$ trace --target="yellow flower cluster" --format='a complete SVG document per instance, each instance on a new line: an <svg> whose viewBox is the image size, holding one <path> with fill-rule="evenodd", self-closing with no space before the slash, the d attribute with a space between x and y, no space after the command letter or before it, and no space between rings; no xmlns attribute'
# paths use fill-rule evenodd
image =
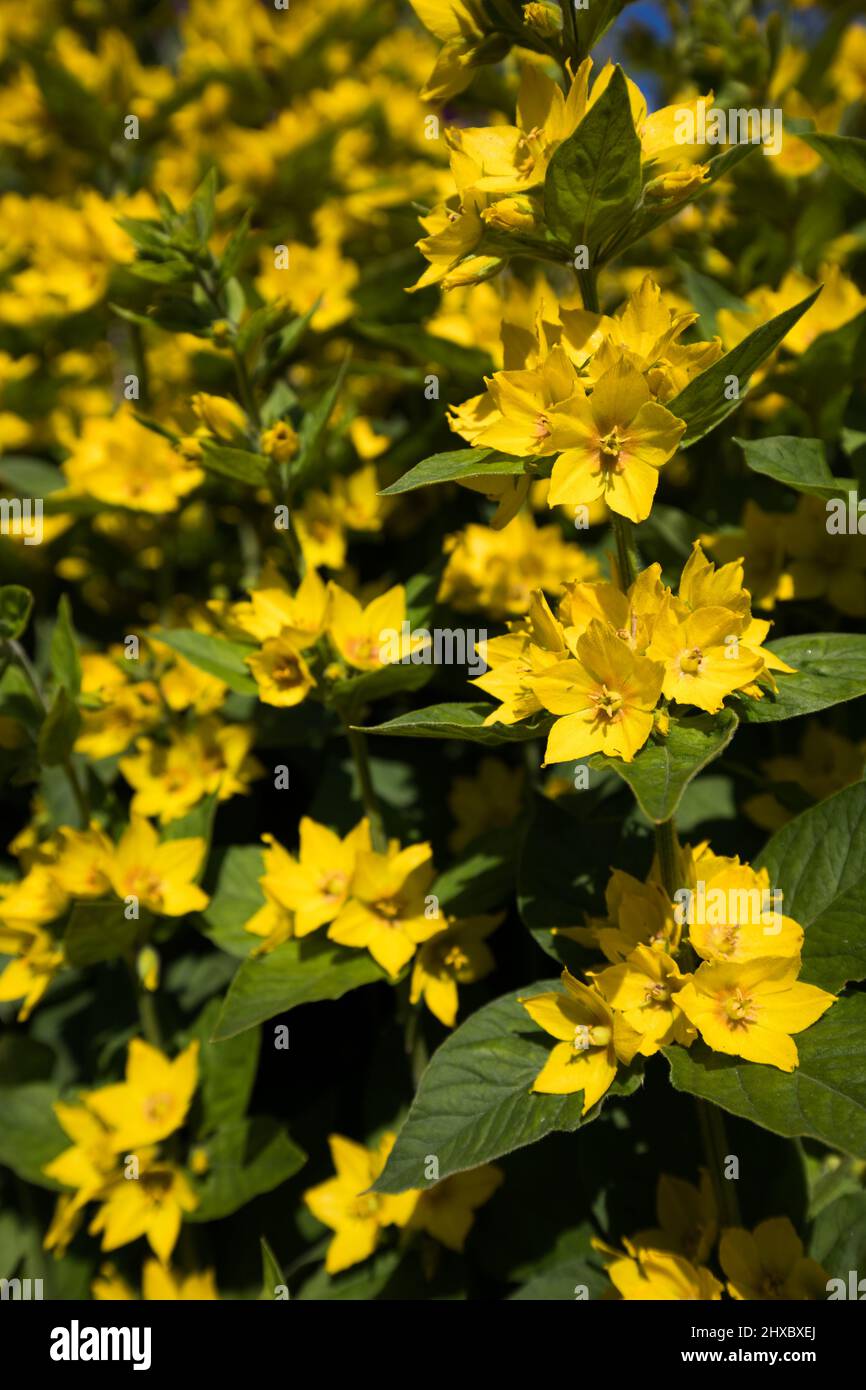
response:
<svg viewBox="0 0 866 1390"><path fill-rule="evenodd" d="M33 850L22 847L26 871L19 881L0 885L0 950L13 957L0 975L0 1002L22 999L18 1018L25 1021L65 962L63 944L51 931L75 901L107 899L134 921L141 909L172 918L203 910L210 899L196 884L206 853L206 841L197 837L160 841L156 829L142 817L133 815L116 846L96 824L85 831L64 827Z"/></svg>
<svg viewBox="0 0 866 1390"><path fill-rule="evenodd" d="M826 1298L828 1275L818 1262L805 1255L803 1244L788 1217L774 1217L760 1222L752 1232L732 1225L720 1231L718 1210L709 1174L702 1169L699 1188L683 1179L661 1175L656 1194L658 1226L625 1239L622 1252L595 1239L592 1244L605 1257L605 1269L619 1299L631 1301L721 1300L724 1290L734 1300L763 1301L812 1301ZM714 1251L727 1284L723 1285L709 1267Z"/></svg>
<svg viewBox="0 0 866 1390"><path fill-rule="evenodd" d="M514 723L543 709L557 716L548 735L545 763L565 762L599 752L631 761L657 727L664 734L667 702L718 713L726 697L738 691L760 698L763 686L776 689L774 674L792 669L762 646L771 624L752 618L749 591L743 587L743 565L735 561L716 569L696 542L682 574L676 595L662 583L658 564L643 570L626 593L606 580L568 583L555 616L541 592L534 594L526 620L510 624L509 634L488 641L485 654L491 669L473 683L502 702L487 718L488 723Z"/></svg>
<svg viewBox="0 0 866 1390"><path fill-rule="evenodd" d="M177 1241L184 1214L195 1210L200 1202L182 1166L161 1154L160 1144L184 1125L198 1082L198 1042L193 1042L171 1062L159 1049L135 1038L129 1045L125 1081L80 1093L76 1104L56 1103L56 1119L73 1144L43 1168L47 1176L72 1191L61 1195L44 1244L59 1256L67 1249L91 1201L100 1205L88 1228L91 1234L102 1235L102 1251L112 1251L144 1236L163 1267L167 1265Z"/></svg>
<svg viewBox="0 0 866 1390"><path fill-rule="evenodd" d="M487 1202L503 1181L502 1171L491 1163L451 1176L424 1191L410 1190L395 1196L378 1194L369 1190L379 1176L392 1149L396 1135L386 1131L373 1151L337 1133L328 1136L335 1176L304 1192L304 1200L315 1218L335 1232L328 1246L325 1268L332 1275L366 1259L375 1250L384 1228L393 1224L407 1232L424 1232L450 1250L461 1251L473 1223L475 1210Z"/></svg>
<svg viewBox="0 0 866 1390"><path fill-rule="evenodd" d="M716 856L705 843L680 851L678 869L683 885L671 894L662 884L657 862L645 884L624 872L615 870L606 890L607 917L582 928L559 928L558 934L584 945L597 945L611 964L588 972L589 985L579 982L567 968L562 977L565 990L520 1001L536 1023L557 1040L532 1089L557 1095L583 1091L583 1111L591 1109L615 1080L618 1063L630 1064L638 1055L647 1057L674 1043L690 1047L698 1036L714 1051L792 1072L800 1060L792 1036L811 1026L835 1001L834 995L799 980L803 927L782 913L765 869L758 871L734 857Z"/></svg>
<svg viewBox="0 0 866 1390"><path fill-rule="evenodd" d="M476 981L491 971L495 962L484 940L502 922L504 913L465 919L442 918L437 895L429 893L435 877L430 844L424 843L403 847L394 839L380 852L373 848L369 823L365 818L344 838L308 817L300 819L300 843L297 858L270 836L265 834L264 873L259 882L266 903L244 924L247 931L266 938L258 951L268 953L291 938L302 939L326 925L328 938L347 948L365 949L393 979L415 958L410 990L412 1004L421 1000L446 1027L454 1027L458 1006L458 985Z"/></svg>

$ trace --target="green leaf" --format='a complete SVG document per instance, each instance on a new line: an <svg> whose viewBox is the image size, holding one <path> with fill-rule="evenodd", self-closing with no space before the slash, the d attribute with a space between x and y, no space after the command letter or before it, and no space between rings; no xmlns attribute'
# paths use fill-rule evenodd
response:
<svg viewBox="0 0 866 1390"><path fill-rule="evenodd" d="M679 448L686 448L701 439L725 419L743 401L750 376L776 349L793 326L818 298L819 288L797 304L756 329L739 344L691 382L682 392L666 403L666 408L675 416L685 421L687 427ZM729 377L736 377L739 383L739 394L731 400L726 397L726 382Z"/></svg>
<svg viewBox="0 0 866 1390"><path fill-rule="evenodd" d="M391 1249L378 1252L373 1257L335 1276L329 1276L323 1266L305 1281L296 1295L297 1301L357 1301L370 1302L380 1296L398 1272L403 1252Z"/></svg>
<svg viewBox="0 0 866 1390"><path fill-rule="evenodd" d="M0 458L0 480L20 495L36 498L61 490L66 486L66 480L59 468L42 460L21 456L8 455Z"/></svg>
<svg viewBox="0 0 866 1390"><path fill-rule="evenodd" d="M232 690L240 694L257 694L258 688L245 663L245 657L254 653L257 648L189 629L157 629L153 635L156 640L164 643L180 653L193 665L207 672L223 682Z"/></svg>
<svg viewBox="0 0 866 1390"><path fill-rule="evenodd" d="M580 8L573 6L575 28L579 49L582 54L587 54L603 35L630 0L593 0L592 4Z"/></svg>
<svg viewBox="0 0 866 1390"><path fill-rule="evenodd" d="M553 717L548 715L535 715L515 725L494 724L486 725L484 721L494 707L488 704L455 703L442 704L407 713L377 726L366 726L362 732L382 734L387 736L461 740L488 746L492 746L544 737L553 721Z"/></svg>
<svg viewBox="0 0 866 1390"><path fill-rule="evenodd" d="M602 1102L582 1116L582 1091L565 1097L532 1093L531 1085L544 1065L553 1040L537 1028L517 999L562 988L558 980L540 981L496 1000L471 1015L437 1050L422 1077L418 1091L386 1165L372 1190L391 1193L430 1186L425 1175L430 1154L438 1159L438 1180L491 1161L559 1130L573 1132L599 1115ZM621 1072L607 1095L628 1095L640 1085L641 1075L633 1069Z"/></svg>
<svg viewBox="0 0 866 1390"><path fill-rule="evenodd" d="M627 87L622 70L617 66L605 91L584 117L573 134L558 146L548 168L544 187L545 219L554 237L569 248L581 245L588 246L590 265L597 265L604 246L628 223L641 194L640 142L634 128Z"/></svg>
<svg viewBox="0 0 866 1390"><path fill-rule="evenodd" d="M748 723L774 722L812 713L866 695L866 637L854 634L811 634L784 638L767 644L767 649L795 669L795 674L776 673L778 694L767 693L759 700L742 696L738 701L737 708L741 719Z"/></svg>
<svg viewBox="0 0 866 1390"><path fill-rule="evenodd" d="M251 209L247 209L232 234L219 258L218 286L223 286L235 276L247 245L252 214Z"/></svg>
<svg viewBox="0 0 866 1390"><path fill-rule="evenodd" d="M71 755L81 724L80 712L65 688L61 685L56 694L39 732L37 750L40 761L47 767L57 766L66 762Z"/></svg>
<svg viewBox="0 0 866 1390"><path fill-rule="evenodd" d="M793 436L779 436L754 440L745 440L735 437L733 441L743 449L747 466L754 472L767 476L799 492L825 499L841 496L857 486L855 479L833 477L826 460L826 451L824 441Z"/></svg>
<svg viewBox="0 0 866 1390"><path fill-rule="evenodd" d="M285 1301L276 1297L277 1291L287 1287L284 1273L267 1240L263 1235L260 1239L260 1246L262 1258L262 1288L259 1297L260 1301Z"/></svg>
<svg viewBox="0 0 866 1390"><path fill-rule="evenodd" d="M527 460L503 455L490 448L475 448L454 451L433 455L421 461L391 485L381 490L381 495L395 495L433 484L478 477L520 475L527 471Z"/></svg>
<svg viewBox="0 0 866 1390"><path fill-rule="evenodd" d="M313 409L305 414L299 429L299 452L291 467L291 477L294 485L306 483L319 465L322 452L322 442L330 419L340 395L351 355L347 353L342 362L332 385L319 399Z"/></svg>
<svg viewBox="0 0 866 1390"><path fill-rule="evenodd" d="M208 1172L195 1185L200 1204L184 1217L187 1221L202 1222L218 1220L230 1215L258 1196L273 1190L299 1171L306 1161L306 1154L291 1139L282 1124L276 1119L261 1117L233 1122L221 1127L205 1145L209 1163Z"/></svg>
<svg viewBox="0 0 866 1390"><path fill-rule="evenodd" d="M13 584L0 586L0 640L17 640L25 630L33 607L33 595L27 588Z"/></svg>
<svg viewBox="0 0 866 1390"><path fill-rule="evenodd" d="M846 1297L851 1297L850 1272L855 1271L853 1283L857 1286L866 1266L866 1192L846 1193L827 1205L818 1215L814 1224L808 1253L823 1266L829 1277L844 1280ZM853 1294L859 1301L863 1296L858 1287Z"/></svg>
<svg viewBox="0 0 866 1390"><path fill-rule="evenodd" d="M848 982L866 979L866 783L860 782L846 788L788 822L772 837L754 863L769 872L771 886L783 892L782 911L805 928L801 979L835 993Z"/></svg>
<svg viewBox="0 0 866 1390"><path fill-rule="evenodd" d="M522 828L518 825L492 830L474 840L454 863L437 876L430 890L449 914L464 917L487 912L501 903L513 892L516 855Z"/></svg>
<svg viewBox="0 0 866 1390"><path fill-rule="evenodd" d="M68 596L64 594L60 599L57 619L52 634L50 645L50 659L52 672L60 686L73 698L80 692L81 682L81 664L76 637L72 621L71 608Z"/></svg>
<svg viewBox="0 0 866 1390"><path fill-rule="evenodd" d="M73 907L64 935L64 953L69 964L78 969L127 955L142 930L142 920L126 918L124 904L117 899L106 901L77 901Z"/></svg>
<svg viewBox="0 0 866 1390"><path fill-rule="evenodd" d="M218 183L217 169L212 166L205 175L194 193L185 216L186 223L192 223L195 227L200 244L205 247L213 232L215 217L215 201Z"/></svg>
<svg viewBox="0 0 866 1390"><path fill-rule="evenodd" d="M866 1070L861 1062L866 1048L866 993L838 1000L819 1021L795 1037L801 1064L790 1074L769 1065L748 1062L714 1053L699 1041L689 1049L675 1046L666 1049L674 1088L708 1099L726 1110L785 1137L803 1136L817 1139L856 1157L866 1160Z"/></svg>
<svg viewBox="0 0 866 1390"><path fill-rule="evenodd" d="M58 1124L52 1105L60 1099L56 1086L39 1082L24 1085L0 1087L0 1113L3 1119L0 1129L0 1165L5 1165L26 1181L41 1187L57 1190L61 1186L44 1175L41 1169L72 1143Z"/></svg>
<svg viewBox="0 0 866 1390"><path fill-rule="evenodd" d="M184 1035L183 1046L196 1038L199 1042L199 1085L194 1102L193 1121L197 1136L205 1136L221 1127L243 1119L249 1103L256 1077L260 1048L260 1033L256 1030L250 1030L230 1040L217 1044L211 1040L222 1003L221 999L212 999L205 1005L191 1030Z"/></svg>
<svg viewBox="0 0 866 1390"><path fill-rule="evenodd" d="M362 672L334 682L330 692L337 702L351 709L359 709L362 704L401 692L421 689L432 677L435 671L432 663L417 664L394 662L373 671Z"/></svg>
<svg viewBox="0 0 866 1390"><path fill-rule="evenodd" d="M214 1041L222 1041L305 1003L338 999L352 989L388 978L366 951L345 948L321 936L290 940L264 956L248 958L240 967L229 988L214 1033Z"/></svg>
<svg viewBox="0 0 866 1390"><path fill-rule="evenodd" d="M710 762L721 754L731 741L738 723L737 715L731 709L724 709L716 715L701 715L672 720L668 736L659 740L651 739L630 763L596 754L586 760L590 768L610 768L630 786L641 808L650 820L659 823L672 818L687 786Z"/></svg>
<svg viewBox="0 0 866 1390"><path fill-rule="evenodd" d="M826 134L817 132L804 132L797 137L817 152L828 166L838 175L861 193L866 193L866 140L851 136Z"/></svg>
<svg viewBox="0 0 866 1390"><path fill-rule="evenodd" d="M268 459L253 452L206 442L202 446L201 465L206 471L233 481L258 487L267 484L271 464Z"/></svg>
<svg viewBox="0 0 866 1390"><path fill-rule="evenodd" d="M208 906L197 920L205 924L206 933L222 950L245 959L254 945L259 944L260 938L244 930L244 924L265 904L259 881L264 874L263 851L260 845L230 846L222 858L215 888Z"/></svg>

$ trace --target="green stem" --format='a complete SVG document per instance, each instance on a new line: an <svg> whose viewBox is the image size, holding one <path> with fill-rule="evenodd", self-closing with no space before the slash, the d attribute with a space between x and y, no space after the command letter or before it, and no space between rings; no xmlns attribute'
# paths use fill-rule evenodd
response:
<svg viewBox="0 0 866 1390"><path fill-rule="evenodd" d="M127 965L135 993L140 1025L145 1040L153 1047L161 1052L165 1051L164 1043L154 995L144 987L139 977L134 958L127 958Z"/></svg>
<svg viewBox="0 0 866 1390"><path fill-rule="evenodd" d="M673 818L656 825L655 837L662 884L669 898L673 901L675 893L680 886L678 882L678 850L675 826Z"/></svg>
<svg viewBox="0 0 866 1390"><path fill-rule="evenodd" d="M365 737L360 731L351 727L349 720L344 714L343 719L346 734L356 770L364 809L370 824L372 846L375 852L382 854L387 853L387 839L382 816L372 779Z"/></svg>
<svg viewBox="0 0 866 1390"><path fill-rule="evenodd" d="M739 1206L734 1180L726 1178L724 1174L725 1161L728 1155L728 1146L723 1115L720 1109L710 1102L697 1098L698 1121L706 1159L716 1198L720 1226L741 1226Z"/></svg>
<svg viewBox="0 0 866 1390"><path fill-rule="evenodd" d="M627 593L634 582L636 575L634 556L633 523L618 513L611 512L611 523L617 550L617 564L621 589Z"/></svg>
<svg viewBox="0 0 866 1390"><path fill-rule="evenodd" d="M241 353L233 345L232 350L241 401L248 416L257 431L261 429L261 420L246 365Z"/></svg>
<svg viewBox="0 0 866 1390"><path fill-rule="evenodd" d="M578 270L577 275L584 307L588 312L599 313L599 304L597 284L597 271L593 268L583 270Z"/></svg>

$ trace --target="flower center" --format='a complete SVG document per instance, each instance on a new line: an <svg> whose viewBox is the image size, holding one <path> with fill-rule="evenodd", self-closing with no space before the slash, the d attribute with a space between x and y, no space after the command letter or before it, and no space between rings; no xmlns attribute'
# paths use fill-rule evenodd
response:
<svg viewBox="0 0 866 1390"><path fill-rule="evenodd" d="M535 420L532 432L532 437L539 442L550 437L551 432L548 421L544 414L539 414Z"/></svg>
<svg viewBox="0 0 866 1390"><path fill-rule="evenodd" d="M165 1120L171 1111L173 1103L173 1095L169 1092L156 1092L148 1096L141 1107L145 1118L150 1124L157 1124Z"/></svg>
<svg viewBox="0 0 866 1390"><path fill-rule="evenodd" d="M592 696L597 718L611 723L619 717L624 703L622 695L618 692L609 690L606 685L602 684L601 689Z"/></svg>
<svg viewBox="0 0 866 1390"><path fill-rule="evenodd" d="M680 668L683 673L695 675L699 673L703 657L701 649L696 647L682 651L680 658Z"/></svg>
<svg viewBox="0 0 866 1390"><path fill-rule="evenodd" d="M589 1051L594 1047L605 1047L609 1044L611 1037L611 1029L601 1025L585 1025L581 1024L575 1026L572 1048L575 1053L584 1053Z"/></svg>
<svg viewBox="0 0 866 1390"><path fill-rule="evenodd" d="M743 993L742 989L738 987L732 993L724 1002L723 1010L728 1026L732 1031L748 1029L749 1025L755 1022L757 1016L751 997Z"/></svg>
<svg viewBox="0 0 866 1390"><path fill-rule="evenodd" d="M625 444L625 437L617 425L599 440L599 449L602 467L609 472L620 473L624 470L620 456Z"/></svg>

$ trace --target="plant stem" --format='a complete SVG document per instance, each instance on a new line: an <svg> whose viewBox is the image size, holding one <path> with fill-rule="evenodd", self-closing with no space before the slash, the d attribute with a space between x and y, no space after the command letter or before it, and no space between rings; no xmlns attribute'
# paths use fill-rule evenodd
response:
<svg viewBox="0 0 866 1390"><path fill-rule="evenodd" d="M626 518L617 513L611 512L611 524L615 539L617 551L617 564L621 589L627 593L635 579L634 548L632 530L633 524Z"/></svg>
<svg viewBox="0 0 866 1390"><path fill-rule="evenodd" d="M370 824L372 846L375 852L382 854L387 852L387 838L382 817L372 779L365 737L359 730L352 728L348 718L344 713L343 718L345 730L357 775L364 809Z"/></svg>
<svg viewBox="0 0 866 1390"><path fill-rule="evenodd" d="M232 346L232 352L238 384L241 401L248 416L257 431L261 429L261 420L245 362L242 355L236 348Z"/></svg>
<svg viewBox="0 0 866 1390"><path fill-rule="evenodd" d="M161 1052L165 1050L155 999L152 993L145 988L139 978L134 959L130 957L126 962L135 993L141 1029L145 1039L150 1045Z"/></svg>
<svg viewBox="0 0 866 1390"><path fill-rule="evenodd" d="M725 1161L728 1154L728 1147L723 1115L720 1109L710 1102L698 1098L696 1102L699 1126L707 1163L715 1194L721 1226L739 1226L741 1222L738 1200L733 1181L724 1176Z"/></svg>
<svg viewBox="0 0 866 1390"><path fill-rule="evenodd" d="M577 275L584 307L588 312L599 313L599 305L597 283L597 272L593 267L585 270L578 270Z"/></svg>
<svg viewBox="0 0 866 1390"><path fill-rule="evenodd" d="M655 838L662 883L666 893L672 901L679 886L678 879L678 850L675 826L673 818L656 825Z"/></svg>

